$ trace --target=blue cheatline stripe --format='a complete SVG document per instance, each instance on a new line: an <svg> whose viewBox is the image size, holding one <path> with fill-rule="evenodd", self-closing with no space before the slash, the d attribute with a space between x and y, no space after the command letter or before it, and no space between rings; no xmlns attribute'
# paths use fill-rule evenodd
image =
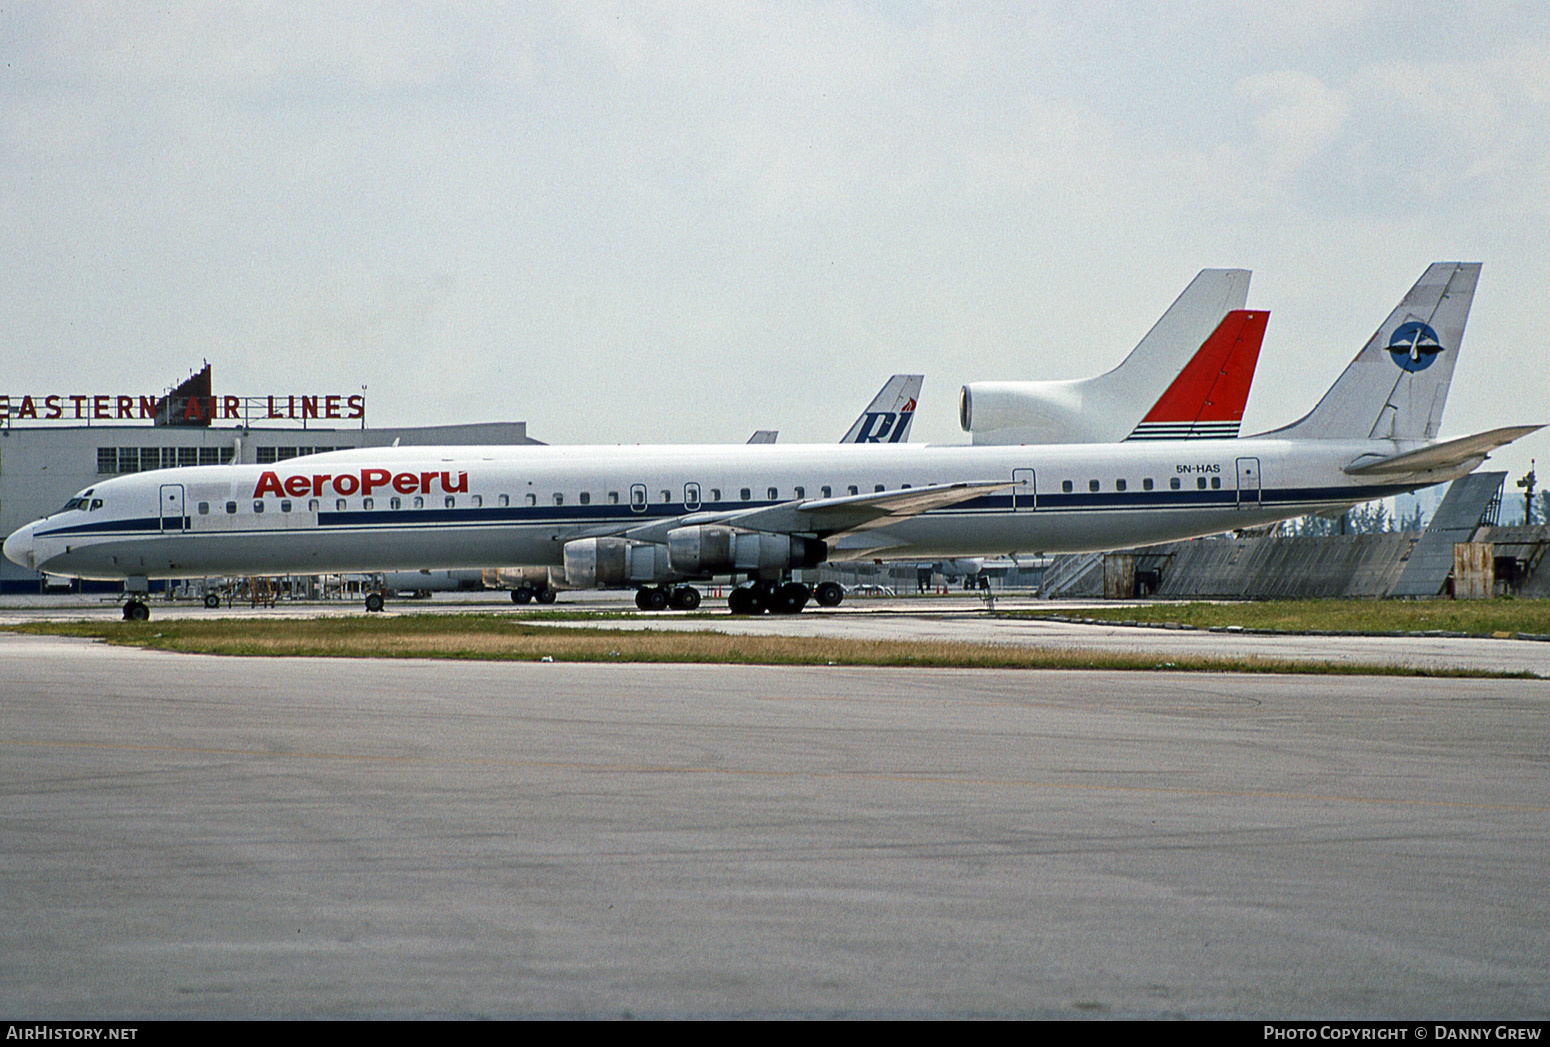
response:
<svg viewBox="0 0 1550 1047"><path fill-rule="evenodd" d="M109 520L56 528L52 530L35 532L35 538L55 537L62 536L152 532L161 531L161 521L159 517L123 519L121 520Z"/></svg>
<svg viewBox="0 0 1550 1047"><path fill-rule="evenodd" d="M1246 503L1295 513L1296 508L1349 500L1355 494L1364 502L1411 491L1409 485L1384 485L1355 491L1348 487L1264 488L1258 492L1233 488L1109 492L1036 493L1036 506L1029 505L1029 495L1019 493L1015 510L1012 494L990 494L923 514L938 517L1013 514L1024 516L1058 512L1167 511L1210 508L1229 509ZM645 524L678 517L690 512L682 505L654 506L644 514L624 506L506 507L400 510L361 510L318 512L318 527L332 531L370 531L437 526L461 526L480 529L519 526L602 526L612 524ZM180 532L201 538L220 536L296 534L295 529L263 526L206 530L194 529L191 518L168 518L166 527L158 516L69 526L35 534L38 539L74 535L139 537L149 533ZM714 503L716 512L782 505L778 502ZM261 514L276 521L288 518L286 513Z"/></svg>

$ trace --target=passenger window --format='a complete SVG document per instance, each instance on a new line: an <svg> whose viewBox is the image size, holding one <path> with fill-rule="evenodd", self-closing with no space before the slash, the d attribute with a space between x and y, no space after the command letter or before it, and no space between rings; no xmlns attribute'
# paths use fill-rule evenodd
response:
<svg viewBox="0 0 1550 1047"><path fill-rule="evenodd" d="M1126 480L1117 478L1115 486L1116 491L1124 492L1128 486Z"/></svg>
<svg viewBox="0 0 1550 1047"><path fill-rule="evenodd" d="M1170 489L1175 490L1179 490L1181 487L1181 480L1177 477L1172 477L1170 480Z"/></svg>
<svg viewBox="0 0 1550 1047"><path fill-rule="evenodd" d="M365 510L370 510L374 508L374 499L368 497L362 499L362 508Z"/></svg>
<svg viewBox="0 0 1550 1047"><path fill-rule="evenodd" d="M1221 485L1221 480L1219 476L1213 476L1211 479L1211 485L1212 489L1220 489Z"/></svg>
<svg viewBox="0 0 1550 1047"><path fill-rule="evenodd" d="M885 486L882 484L876 484L874 487L874 492L879 493L885 491Z"/></svg>
<svg viewBox="0 0 1550 1047"><path fill-rule="evenodd" d="M280 511L284 513L288 513L292 511L292 503L289 499L280 501Z"/></svg>
<svg viewBox="0 0 1550 1047"><path fill-rule="evenodd" d="M822 498L832 498L832 490L831 486L825 485L820 488Z"/></svg>
<svg viewBox="0 0 1550 1047"><path fill-rule="evenodd" d="M498 507L509 507L510 503L510 496L507 494L501 494L498 499Z"/></svg>
<svg viewBox="0 0 1550 1047"><path fill-rule="evenodd" d="M320 506L319 500L315 499L311 499L308 503L308 511L315 512L319 510Z"/></svg>
<svg viewBox="0 0 1550 1047"><path fill-rule="evenodd" d="M1154 488L1154 482L1152 478L1143 478L1143 489L1146 491L1152 491Z"/></svg>
<svg viewBox="0 0 1550 1047"><path fill-rule="evenodd" d="M237 503L234 501L228 501L225 506L227 514L235 514L237 511Z"/></svg>
<svg viewBox="0 0 1550 1047"><path fill-rule="evenodd" d="M556 492L553 496L553 503L557 506L563 505L564 503L563 493Z"/></svg>
<svg viewBox="0 0 1550 1047"><path fill-rule="evenodd" d="M455 496L447 495L444 500L444 504L446 508L455 508L456 502Z"/></svg>
<svg viewBox="0 0 1550 1047"><path fill-rule="evenodd" d="M416 496L413 500L412 505L414 509L423 509L425 505L424 498L421 496Z"/></svg>
<svg viewBox="0 0 1550 1047"><path fill-rule="evenodd" d="M1073 482L1070 480L1066 480L1062 482L1062 492L1068 494L1073 492Z"/></svg>
<svg viewBox="0 0 1550 1047"><path fill-rule="evenodd" d="M1089 492L1098 492L1100 489L1100 484L1098 480L1094 479L1089 481Z"/></svg>
<svg viewBox="0 0 1550 1047"><path fill-rule="evenodd" d="M607 494L607 498L608 504L615 505L619 504L619 491L609 491Z"/></svg>
<svg viewBox="0 0 1550 1047"><path fill-rule="evenodd" d="M536 506L536 494L529 493L525 495L526 506Z"/></svg>
<svg viewBox="0 0 1550 1047"><path fill-rule="evenodd" d="M336 510L341 512L346 510L347 506L347 500L343 498L336 499Z"/></svg>
<svg viewBox="0 0 1550 1047"><path fill-rule="evenodd" d="M771 500L778 500L778 489L774 487L769 487L767 490L767 497Z"/></svg>
<svg viewBox="0 0 1550 1047"><path fill-rule="evenodd" d="M582 491L578 497L579 503L583 505L590 505L590 492Z"/></svg>
<svg viewBox="0 0 1550 1047"><path fill-rule="evenodd" d="M659 500L660 504L667 504L671 502L671 492L665 489L660 491L660 498Z"/></svg>
<svg viewBox="0 0 1550 1047"><path fill-rule="evenodd" d="M795 486L793 493L793 497L798 499L805 498L805 488L802 486Z"/></svg>
<svg viewBox="0 0 1550 1047"><path fill-rule="evenodd" d="M481 495L475 495L471 496L471 505L476 508L482 507L483 500Z"/></svg>
<svg viewBox="0 0 1550 1047"><path fill-rule="evenodd" d="M400 497L395 496L390 499L389 507L393 510L397 510L401 508L402 503Z"/></svg>
<svg viewBox="0 0 1550 1047"><path fill-rule="evenodd" d="M712 488L710 491L709 501L714 502L719 502L722 496L721 489L717 488Z"/></svg>
<svg viewBox="0 0 1550 1047"><path fill-rule="evenodd" d="M198 505L198 513L201 515L208 515L210 506L208 502L200 502Z"/></svg>
<svg viewBox="0 0 1550 1047"><path fill-rule="evenodd" d="M1200 476L1197 480L1197 488L1202 490L1206 489L1207 485L1206 479Z"/></svg>
<svg viewBox="0 0 1550 1047"><path fill-rule="evenodd" d="M859 494L859 489L857 485L849 485L847 489L849 495L854 496Z"/></svg>
<svg viewBox="0 0 1550 1047"><path fill-rule="evenodd" d="M263 513L265 508L265 503L261 500L254 500L253 505L253 509L254 513Z"/></svg>
<svg viewBox="0 0 1550 1047"><path fill-rule="evenodd" d="M742 501L747 501L751 500L751 489L747 488L742 488L740 492L740 497Z"/></svg>

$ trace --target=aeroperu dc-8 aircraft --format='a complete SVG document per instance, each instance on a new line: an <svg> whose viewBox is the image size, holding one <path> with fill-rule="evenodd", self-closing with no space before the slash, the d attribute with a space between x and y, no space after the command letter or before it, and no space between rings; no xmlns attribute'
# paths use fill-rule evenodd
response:
<svg viewBox="0 0 1550 1047"><path fill-rule="evenodd" d="M815 593L790 573L830 560L1095 551L1194 537L1346 507L1465 475L1500 446L1540 427L1517 426L1439 442L1437 432L1480 268L1474 263L1434 263L1307 416L1254 437L1066 444L938 446L909 444L421 447L342 450L269 466L233 465L169 469L105 480L5 539L4 554L26 568L75 577L126 581L126 618L149 616L140 598L151 578L475 567L495 563L562 565L571 587L634 585L654 595L646 606L667 605L694 581L732 572L747 579L728 599L732 613L798 612Z"/></svg>

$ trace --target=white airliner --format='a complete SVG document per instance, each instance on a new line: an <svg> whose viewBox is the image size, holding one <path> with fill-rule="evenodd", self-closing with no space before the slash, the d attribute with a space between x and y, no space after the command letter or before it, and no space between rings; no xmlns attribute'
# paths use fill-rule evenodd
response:
<svg viewBox="0 0 1550 1047"><path fill-rule="evenodd" d="M1202 270L1121 364L1106 374L1083 380L982 383L963 387L961 413L966 430L975 389L993 405L990 427L974 430L975 443L1077 443L1135 439L1178 439L1237 436L1269 314L1243 310L1250 274L1245 270ZM892 376L842 438L841 443L902 443L908 440L924 376L899 374ZM543 566L497 568L492 575L517 604L554 601L557 585L566 586L562 569ZM670 588L667 606L690 611L699 606L699 591L690 585ZM983 558L958 558L933 564L942 573L980 573ZM827 585L816 593L821 605L837 606L844 594L838 585ZM660 605L662 597L652 586L637 591L637 604L644 610ZM777 443L777 430L758 430L748 444ZM392 572L383 574L387 589L416 587Z"/></svg>
<svg viewBox="0 0 1550 1047"><path fill-rule="evenodd" d="M1520 425L1438 443L1437 432L1480 266L1441 262L1431 266L1311 412L1292 425L1250 438L1018 446L802 445L379 448L334 452L267 466L232 465L170 469L115 478L83 491L58 512L21 528L4 542L4 555L30 569L74 577L124 580L129 593L144 593L148 578L467 567L493 563L562 564L571 585L639 585L669 601L673 587L729 571L749 578L728 600L733 613L798 611L815 592L788 579L790 571L841 558L932 559L979 555L1092 551L1191 537L1328 511L1455 478L1476 468L1491 450L1540 427ZM145 603L131 596L125 617L148 617Z"/></svg>
<svg viewBox="0 0 1550 1047"><path fill-rule="evenodd" d="M841 438L840 443L899 443L907 440L925 376L917 374L896 374L891 376ZM509 588L513 602L522 606L535 599L542 603L554 603L558 589L567 587L562 570L540 565L485 569L483 576L492 582L491 588ZM422 572L383 572L384 590L418 589L430 573ZM699 607L700 594L693 586L678 586L670 591L668 606L681 610L695 610ZM758 430L748 439L747 444L775 444L779 430ZM658 595L654 590L640 589L636 601L643 611L657 605ZM825 589L822 595L827 606L837 606L843 596L842 590L836 586Z"/></svg>

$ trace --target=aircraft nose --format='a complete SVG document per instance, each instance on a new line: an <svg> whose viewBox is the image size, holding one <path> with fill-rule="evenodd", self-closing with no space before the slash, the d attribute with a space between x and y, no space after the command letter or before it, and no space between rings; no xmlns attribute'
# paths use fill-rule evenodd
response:
<svg viewBox="0 0 1550 1047"><path fill-rule="evenodd" d="M35 553L32 533L33 525L29 524L13 533L6 538L0 550L7 559L30 570L35 569Z"/></svg>

